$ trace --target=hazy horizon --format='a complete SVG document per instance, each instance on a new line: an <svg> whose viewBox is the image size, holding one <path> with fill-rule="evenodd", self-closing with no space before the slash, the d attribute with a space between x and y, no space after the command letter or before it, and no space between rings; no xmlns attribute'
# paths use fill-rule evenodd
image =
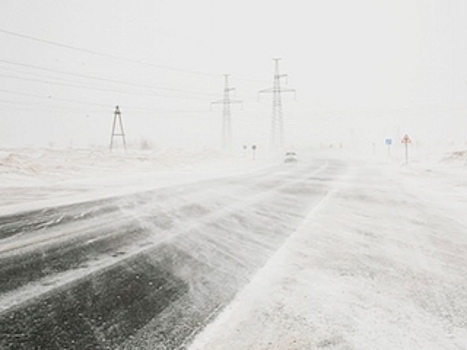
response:
<svg viewBox="0 0 467 350"><path fill-rule="evenodd" d="M296 100L292 94L283 94L284 125L287 145L343 144L347 147L357 144L384 144L385 138L393 138L395 143L407 132L415 142L422 144L454 143L464 147L467 140L466 104L467 84L466 5L461 1L333 1L319 2L239 1L235 2L195 1L73 1L61 2L53 1L7 0L0 3L0 42L3 48L0 58L1 95L0 148L26 146L84 147L109 144L114 107L120 105L128 142L147 141L157 146L220 146L222 106L210 103L222 98L224 83L223 74L230 74L230 85L236 88L235 98L243 101L243 107L232 105L232 128L234 145L252 144L267 145L270 134L272 96L262 95L258 101L258 91L273 86L273 58L280 57L280 73L289 75L287 87L296 89Z"/></svg>

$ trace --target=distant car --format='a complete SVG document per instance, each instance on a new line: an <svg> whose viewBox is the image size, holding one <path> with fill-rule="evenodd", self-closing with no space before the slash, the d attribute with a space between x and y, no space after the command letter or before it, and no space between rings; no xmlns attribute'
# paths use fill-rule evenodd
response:
<svg viewBox="0 0 467 350"><path fill-rule="evenodd" d="M294 163L298 161L297 154L295 152L291 151L290 151L285 154L285 163Z"/></svg>

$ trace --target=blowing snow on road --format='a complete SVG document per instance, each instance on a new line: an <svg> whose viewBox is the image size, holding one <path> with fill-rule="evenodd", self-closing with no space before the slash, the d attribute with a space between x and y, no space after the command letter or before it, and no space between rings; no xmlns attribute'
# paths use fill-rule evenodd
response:
<svg viewBox="0 0 467 350"><path fill-rule="evenodd" d="M40 200L36 188L3 187L2 191L9 196L0 219L0 330L1 349L175 349L179 348L202 349L461 349L467 344L466 324L467 292L465 285L467 229L465 217L467 187L461 172L442 172L447 168L403 167L373 159L357 160L334 154L319 157L310 155L291 165L272 160L263 163L237 162L236 167L217 164L218 173L187 171L186 178L154 183L154 173L148 170L144 187L117 191L126 178L123 172L112 196L96 192L99 182L81 181L79 202L69 182L51 182L43 192L44 197L66 187L69 194L53 205ZM19 211L13 193L27 194L34 192L37 201ZM11 170L3 172L11 178L18 169L9 165Z"/></svg>
<svg viewBox="0 0 467 350"><path fill-rule="evenodd" d="M381 163L356 162L346 165L349 175L332 185L333 189L319 206L314 207L302 225L290 237L276 254L226 309L198 338L190 349L445 349L467 349L467 291L466 284L467 222L465 218L467 190L464 174L457 178L451 173L445 179L425 168L415 171L395 169Z"/></svg>
<svg viewBox="0 0 467 350"><path fill-rule="evenodd" d="M0 277L0 350L422 350L467 350L467 4L466 0L348 1L184 0L96 1L0 1Z"/></svg>

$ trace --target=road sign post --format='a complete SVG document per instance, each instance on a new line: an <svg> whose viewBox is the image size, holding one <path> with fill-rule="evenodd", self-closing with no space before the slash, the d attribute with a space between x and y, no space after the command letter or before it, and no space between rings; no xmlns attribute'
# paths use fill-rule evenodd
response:
<svg viewBox="0 0 467 350"><path fill-rule="evenodd" d="M410 138L407 134L405 134L401 141L405 146L405 155L406 163L407 165L409 161L408 148L408 144L412 142Z"/></svg>
<svg viewBox="0 0 467 350"><path fill-rule="evenodd" d="M256 151L257 147L256 145L252 145L253 156L253 160L257 159L256 158Z"/></svg>
<svg viewBox="0 0 467 350"><path fill-rule="evenodd" d="M386 138L385 141L386 146L387 144L388 150L388 157L390 154L390 147L392 143L392 139L390 138Z"/></svg>

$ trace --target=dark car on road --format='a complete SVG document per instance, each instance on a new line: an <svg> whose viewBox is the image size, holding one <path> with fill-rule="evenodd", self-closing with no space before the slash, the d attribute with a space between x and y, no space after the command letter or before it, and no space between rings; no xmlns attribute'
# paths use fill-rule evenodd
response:
<svg viewBox="0 0 467 350"><path fill-rule="evenodd" d="M285 163L294 163L298 161L297 155L296 152L290 151L285 154Z"/></svg>

